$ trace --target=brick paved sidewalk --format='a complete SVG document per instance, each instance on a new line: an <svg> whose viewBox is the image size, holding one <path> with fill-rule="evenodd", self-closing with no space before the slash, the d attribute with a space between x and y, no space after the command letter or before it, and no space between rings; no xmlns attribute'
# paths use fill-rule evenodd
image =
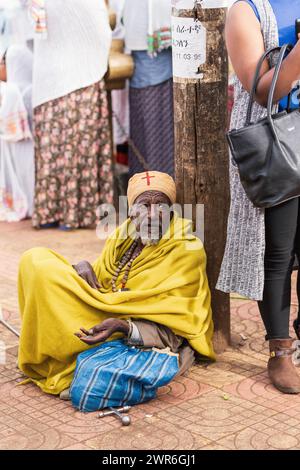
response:
<svg viewBox="0 0 300 470"><path fill-rule="evenodd" d="M0 325L0 339L6 343L6 366L0 366L0 449L161 449L165 450L178 449L190 450L197 449L300 449L300 396L291 396L280 394L269 383L265 370L267 359L267 346L257 308L255 303L237 299L232 301L233 347L218 358L218 362L208 366L195 365L187 377L180 377L169 386L161 389L158 398L150 403L138 406L131 410L132 426L122 428L116 418L108 417L98 420L97 413L83 414L74 410L69 403L41 393L34 385L16 386L21 377L16 367L17 339ZM85 259L92 261L97 257L103 246L93 231L83 230L72 233L66 233L55 230L45 231L33 231L29 221L16 224L0 224L0 301L6 318L16 329L20 327L18 312L16 284L18 262L21 254L28 248L36 246L47 246L61 253L73 262ZM297 311L295 292L293 293L292 319Z"/></svg>

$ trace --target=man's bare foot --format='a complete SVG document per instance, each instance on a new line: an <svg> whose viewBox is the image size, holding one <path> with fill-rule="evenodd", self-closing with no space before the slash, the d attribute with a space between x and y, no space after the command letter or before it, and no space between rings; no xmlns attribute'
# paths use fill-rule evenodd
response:
<svg viewBox="0 0 300 470"><path fill-rule="evenodd" d="M70 388L68 388L64 390L60 393L59 398L62 400L71 400L70 393Z"/></svg>

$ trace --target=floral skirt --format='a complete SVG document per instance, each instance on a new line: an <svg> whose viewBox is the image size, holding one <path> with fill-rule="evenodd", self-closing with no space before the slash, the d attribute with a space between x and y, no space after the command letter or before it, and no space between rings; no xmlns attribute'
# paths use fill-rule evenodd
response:
<svg viewBox="0 0 300 470"><path fill-rule="evenodd" d="M100 204L113 204L113 180L111 136L107 98L104 82L101 81L93 85L73 92L63 97L48 102L37 107L34 112L35 136L35 165L36 169L35 206L33 218L33 226L39 229L42 225L56 223L67 228L84 228L96 226L97 218L97 209Z"/></svg>

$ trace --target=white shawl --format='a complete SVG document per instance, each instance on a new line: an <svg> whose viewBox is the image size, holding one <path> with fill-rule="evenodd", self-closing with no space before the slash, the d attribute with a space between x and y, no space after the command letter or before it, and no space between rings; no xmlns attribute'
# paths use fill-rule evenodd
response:
<svg viewBox="0 0 300 470"><path fill-rule="evenodd" d="M33 208L34 176L34 146L30 129L30 120L32 112L30 102L32 75L32 53L24 46L9 46L6 54L7 82L0 82L0 97L1 101L0 108L0 221L18 221L32 214Z"/></svg>
<svg viewBox="0 0 300 470"><path fill-rule="evenodd" d="M47 27L47 38L42 34L41 39L35 34L34 55L33 88L33 106L36 107L42 104L64 96L74 91L91 85L101 80L104 76L108 67L108 60L111 42L111 30L109 24L108 11L104 0L45 0Z"/></svg>
<svg viewBox="0 0 300 470"><path fill-rule="evenodd" d="M20 46L14 45L9 48L6 55L7 82L1 82L0 129L0 138L5 141L16 142L28 139L32 139L32 135L30 130L29 117L24 101L23 96L27 90L32 84L32 63L33 59L32 54L26 46Z"/></svg>
<svg viewBox="0 0 300 470"><path fill-rule="evenodd" d="M2 82L0 86L1 101L0 112L0 139L10 142L16 142L28 139L32 139L32 135L30 130L27 111L19 88L14 84Z"/></svg>

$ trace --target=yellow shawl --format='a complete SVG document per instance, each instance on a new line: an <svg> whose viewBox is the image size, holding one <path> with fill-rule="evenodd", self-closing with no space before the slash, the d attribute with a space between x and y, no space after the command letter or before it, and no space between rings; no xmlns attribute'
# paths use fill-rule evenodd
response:
<svg viewBox="0 0 300 470"><path fill-rule="evenodd" d="M66 259L53 251L43 248L35 248L26 252L21 259L19 274L19 301L22 318L22 327L19 351L19 368L46 393L57 394L70 385L78 353L89 348L72 334L81 327L89 328L98 324L106 318L114 316L121 318L145 319L170 327L174 333L187 339L192 347L199 353L211 359L215 358L212 343L213 328L209 289L206 274L206 255L201 241L192 235L187 235L186 230L190 222L175 215L166 234L158 245L146 247L133 263L126 286L131 291L112 293L110 283L118 261L132 243L132 239L126 235L126 230L133 227L128 219L107 241L101 256L96 261L93 266L101 286L99 290L93 289L79 276ZM123 277L121 273L118 279L119 284Z"/></svg>

